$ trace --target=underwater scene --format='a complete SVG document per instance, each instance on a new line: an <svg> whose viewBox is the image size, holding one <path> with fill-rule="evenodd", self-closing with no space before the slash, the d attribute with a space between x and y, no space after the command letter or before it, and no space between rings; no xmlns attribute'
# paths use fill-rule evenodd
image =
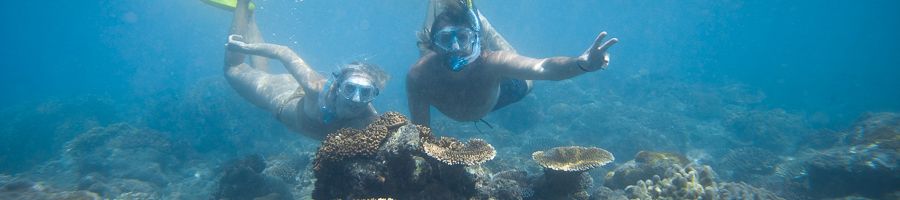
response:
<svg viewBox="0 0 900 200"><path fill-rule="evenodd" d="M10 1L0 8L4 27L0 89L0 200L13 199L184 199L249 200L312 199L640 199L900 199L900 0L841 1L833 0L573 0L183 0L101 1Z"/></svg>

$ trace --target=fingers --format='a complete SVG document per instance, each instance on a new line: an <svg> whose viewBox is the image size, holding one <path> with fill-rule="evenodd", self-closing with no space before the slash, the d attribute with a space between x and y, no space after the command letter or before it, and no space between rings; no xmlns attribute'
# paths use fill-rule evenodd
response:
<svg viewBox="0 0 900 200"><path fill-rule="evenodd" d="M603 40L607 34L608 33L604 31L599 34L595 40L591 49L596 49L601 46L600 45Z"/></svg>
<svg viewBox="0 0 900 200"><path fill-rule="evenodd" d="M230 43L239 42L243 40L243 36L236 34L232 34L228 36L228 42Z"/></svg>
<svg viewBox="0 0 900 200"><path fill-rule="evenodd" d="M600 51L598 52L606 52L610 47L618 42L618 39L616 38L614 38L607 41L600 46L598 50Z"/></svg>

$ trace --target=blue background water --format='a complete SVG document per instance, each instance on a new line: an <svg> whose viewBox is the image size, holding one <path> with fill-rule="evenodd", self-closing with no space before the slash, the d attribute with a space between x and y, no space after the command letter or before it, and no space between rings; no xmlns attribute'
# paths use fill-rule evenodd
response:
<svg viewBox="0 0 900 200"><path fill-rule="evenodd" d="M476 3L492 23L521 54L536 57L579 55L602 30L621 40L611 51L612 63L609 70L580 76L569 82L584 88L598 87L633 97L629 99L651 98L670 83L652 80L661 79L713 88L735 85L765 96L763 101L745 106L770 109L782 109L806 118L816 128L838 128L847 126L863 112L900 111L900 2L887 0L858 1L673 1L544 1L530 0L522 1L480 1ZM291 135L268 114L239 99L222 81L223 47L232 14L194 0L159 0L149 1L11 1L0 8L3 68L0 77L2 115L9 120L3 124L0 173L16 173L54 157L61 143L90 127L122 122L138 124L190 139L199 151L242 147L228 138L285 137L296 140L307 140ZM404 83L405 71L418 57L415 34L423 23L427 2L414 0L367 1L283 0L259 0L256 19L268 42L290 46L319 72L331 71L341 64L365 58L384 67L393 77L384 92L375 103L380 111L397 110L406 113ZM551 82L539 82L532 98L516 108L526 107L536 101L564 101L572 97L579 101L596 101L592 95L553 95L569 88ZM512 119L494 119L514 131L523 131ZM237 136L222 136L223 132L242 132L249 133ZM719 106L699 101L693 107ZM232 141L231 146L223 147L215 141ZM71 122L73 118L88 119L89 123ZM272 60L274 70L281 66Z"/></svg>

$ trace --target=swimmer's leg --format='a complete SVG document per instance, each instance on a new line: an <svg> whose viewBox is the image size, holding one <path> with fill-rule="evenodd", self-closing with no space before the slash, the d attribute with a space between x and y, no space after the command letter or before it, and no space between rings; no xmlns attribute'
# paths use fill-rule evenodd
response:
<svg viewBox="0 0 900 200"><path fill-rule="evenodd" d="M230 35L234 34L237 35L246 35L248 31L248 21L250 12L248 8L249 0L238 0L237 3L236 8L233 13L234 15L230 30L229 31ZM228 68L235 67L244 63L245 55L238 52L230 51L226 50L226 64L225 66L227 72Z"/></svg>
<svg viewBox="0 0 900 200"><path fill-rule="evenodd" d="M249 17L249 21L248 24L249 28L245 36L247 40L244 42L251 43L265 43L261 33L255 21L255 16L252 12ZM268 67L267 62L269 59L261 56L251 55L250 58L250 65L256 69L264 72L268 72Z"/></svg>

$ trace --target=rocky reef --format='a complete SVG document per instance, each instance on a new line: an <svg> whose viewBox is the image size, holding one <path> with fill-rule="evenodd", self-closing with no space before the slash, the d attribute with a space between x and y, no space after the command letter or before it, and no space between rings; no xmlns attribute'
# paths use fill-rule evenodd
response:
<svg viewBox="0 0 900 200"><path fill-rule="evenodd" d="M853 195L859 195L870 198L890 199L900 188L900 165L898 161L900 154L900 115L893 113L870 113L859 119L852 128L843 132L845 145L811 153L804 161L808 177L810 194L817 198L835 198Z"/></svg>

